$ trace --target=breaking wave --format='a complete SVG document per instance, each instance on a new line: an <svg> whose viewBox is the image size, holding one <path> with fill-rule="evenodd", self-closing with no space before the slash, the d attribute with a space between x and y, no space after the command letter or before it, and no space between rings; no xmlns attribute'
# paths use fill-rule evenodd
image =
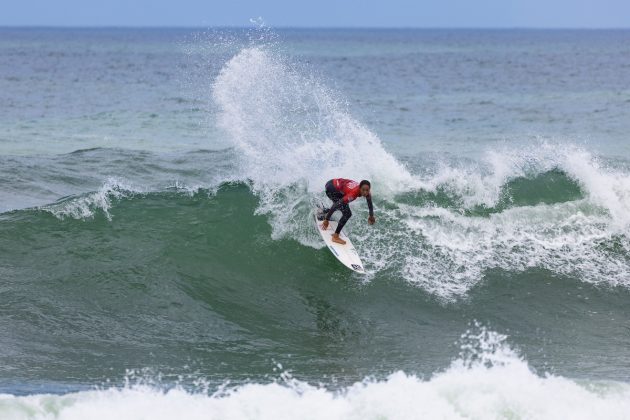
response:
<svg viewBox="0 0 630 420"><path fill-rule="evenodd" d="M320 385L313 385L294 378L287 372L272 383L249 383L233 387L227 385L209 393L202 384L199 390L188 390L180 386L168 388L130 382L122 388L116 387L58 395L38 394L26 396L0 395L0 415L4 419L98 419L102 418L135 419L147 418L158 419L184 418L189 419L407 419L434 418L454 419L475 418L481 419L516 418L556 419L560 417L587 419L593 418L624 419L630 411L630 385L618 382L589 381L579 382L560 376L536 374L522 357L505 342L507 337L479 326L463 335L460 356L445 370L426 379L399 371L381 380L370 378L339 389L328 389Z"/></svg>
<svg viewBox="0 0 630 420"><path fill-rule="evenodd" d="M219 109L218 122L240 154L240 178L249 182L260 200L257 212L268 216L274 238L292 238L306 245L321 246L307 221L313 198L322 199L323 184L332 177L367 178L373 180L380 224L374 229L366 229L361 210L353 220L353 232L360 252L372 273L393 267L409 282L445 299L464 294L482 280L484 271L497 268L511 271L539 267L564 275L576 275L591 283L627 286L630 272L627 256L630 249L627 233L630 222L630 173L626 167L614 167L575 145L537 141L527 148L488 150L478 162L449 157L430 161L420 156L404 165L386 151L377 136L351 117L341 100L306 71L265 47L250 47L241 51L226 64L214 83L214 99Z"/></svg>

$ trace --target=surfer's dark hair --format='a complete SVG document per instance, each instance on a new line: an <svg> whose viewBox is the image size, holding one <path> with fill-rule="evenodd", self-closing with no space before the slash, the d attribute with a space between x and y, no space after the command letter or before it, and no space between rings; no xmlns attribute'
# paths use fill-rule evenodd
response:
<svg viewBox="0 0 630 420"><path fill-rule="evenodd" d="M363 187L361 186L366 185L371 188L371 183L367 180L363 180L361 181L360 182L359 187Z"/></svg>

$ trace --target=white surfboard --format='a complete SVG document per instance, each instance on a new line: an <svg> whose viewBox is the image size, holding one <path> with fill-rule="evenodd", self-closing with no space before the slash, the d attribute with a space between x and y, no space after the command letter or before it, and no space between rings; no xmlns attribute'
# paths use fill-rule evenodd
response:
<svg viewBox="0 0 630 420"><path fill-rule="evenodd" d="M349 239L343 230L340 234L340 238L346 241L345 246L332 241L332 235L335 231L338 222L333 220L329 221L329 225L326 230L322 230L322 221L318 220L316 209L314 216L315 224L318 231L322 237L325 243L334 256L344 265L354 271L360 273L366 273L362 262L357 252Z"/></svg>

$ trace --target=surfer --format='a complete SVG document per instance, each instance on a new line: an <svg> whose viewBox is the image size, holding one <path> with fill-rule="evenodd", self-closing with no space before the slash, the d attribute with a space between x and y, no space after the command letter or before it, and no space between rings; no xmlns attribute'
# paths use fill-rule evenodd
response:
<svg viewBox="0 0 630 420"><path fill-rule="evenodd" d="M373 206L370 193L371 185L369 181L363 180L358 183L352 180L341 178L336 178L327 182L325 186L326 194L333 203L332 207L328 210L324 210L325 214L324 220L321 226L324 231L328 228L330 218L335 211L340 210L342 213L342 217L339 221L336 230L332 235L332 241L343 245L347 242L339 237L340 232L348 220L353 215L348 204L361 196L366 198L369 211L368 223L371 225L375 223L375 218L373 212Z"/></svg>

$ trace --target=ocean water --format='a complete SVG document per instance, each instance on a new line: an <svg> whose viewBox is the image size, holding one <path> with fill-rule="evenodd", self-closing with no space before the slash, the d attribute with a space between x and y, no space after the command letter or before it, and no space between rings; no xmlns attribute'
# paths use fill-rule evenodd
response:
<svg viewBox="0 0 630 420"><path fill-rule="evenodd" d="M348 418L630 418L630 30L453 30L263 29L86 29L0 28L0 419ZM372 180L377 225L367 227L365 203L357 199L347 228L369 272L364 276L348 272L323 246L310 221L312 200L325 199L323 184L333 176Z"/></svg>

